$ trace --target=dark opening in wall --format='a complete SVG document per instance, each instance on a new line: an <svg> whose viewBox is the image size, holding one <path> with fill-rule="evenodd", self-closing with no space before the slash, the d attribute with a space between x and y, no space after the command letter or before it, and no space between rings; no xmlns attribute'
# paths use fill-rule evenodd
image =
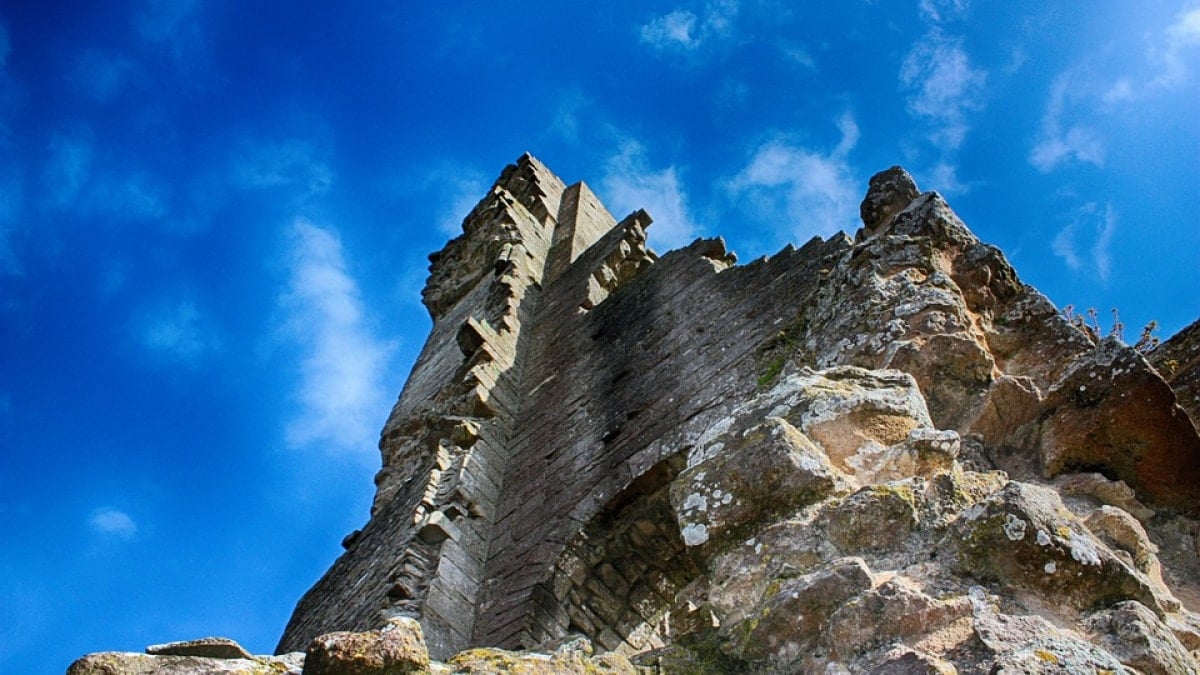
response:
<svg viewBox="0 0 1200 675"><path fill-rule="evenodd" d="M676 594L699 575L701 569L681 538L669 497L669 484L685 466L685 453L681 452L654 465L613 498L569 540L553 569L551 579L535 591L535 602L547 617L549 638L575 633L589 637L602 650L633 653L661 645L662 618L674 605Z"/></svg>

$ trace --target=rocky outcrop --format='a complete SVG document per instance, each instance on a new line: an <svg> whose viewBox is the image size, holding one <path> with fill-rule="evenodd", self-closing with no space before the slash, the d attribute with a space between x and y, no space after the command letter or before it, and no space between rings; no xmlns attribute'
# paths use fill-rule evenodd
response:
<svg viewBox="0 0 1200 675"><path fill-rule="evenodd" d="M1152 350L1148 355L1150 361L1166 381L1175 390L1180 405L1188 412L1194 422L1200 427L1200 320L1197 320L1169 339Z"/></svg>
<svg viewBox="0 0 1200 675"><path fill-rule="evenodd" d="M506 170L464 222L464 233L434 255L424 297L435 326L381 435L382 462L370 522L345 540L346 552L298 605L278 649L306 653L304 672L912 672L1189 672L1200 669L1200 441L1192 405L1196 324L1148 354L1081 329L1018 276L999 250L978 240L936 192L923 193L898 166L873 177L861 208L864 228L739 266L720 239L704 239L659 258L645 246L649 216L640 210L618 222L582 183L567 186L528 154Z"/></svg>

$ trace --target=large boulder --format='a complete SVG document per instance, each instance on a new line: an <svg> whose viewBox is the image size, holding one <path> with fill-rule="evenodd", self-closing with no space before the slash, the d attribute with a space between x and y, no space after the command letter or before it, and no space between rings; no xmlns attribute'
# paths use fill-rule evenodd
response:
<svg viewBox="0 0 1200 675"><path fill-rule="evenodd" d="M363 632L335 632L322 635L313 640L306 653L304 675L394 675L424 672L429 669L430 659L420 624L416 620L407 618L394 618L382 629Z"/></svg>

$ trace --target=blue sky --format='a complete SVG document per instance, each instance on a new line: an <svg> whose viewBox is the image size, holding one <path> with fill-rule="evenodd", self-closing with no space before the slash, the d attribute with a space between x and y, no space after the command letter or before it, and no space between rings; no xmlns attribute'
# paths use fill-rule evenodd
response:
<svg viewBox="0 0 1200 675"><path fill-rule="evenodd" d="M1 672L60 673L78 654L215 634L233 636L255 652L270 651L297 599L335 559L341 538L367 518L379 431L429 328L419 297L429 252L439 249L503 166L528 149L568 181L586 179L619 217L642 206L656 218L650 241L660 252L700 236L723 235L744 260L857 225L857 207L871 174L898 162L913 172L922 188L940 190L980 237L1003 248L1022 276L1061 306L1119 308L1128 339L1153 318L1165 338L1200 315L1200 197L1200 6L1194 2L1043 3L1024 0L800 3L749 0L577 3L394 3L222 2L115 1L102 3L12 2L0 6L0 668Z"/></svg>

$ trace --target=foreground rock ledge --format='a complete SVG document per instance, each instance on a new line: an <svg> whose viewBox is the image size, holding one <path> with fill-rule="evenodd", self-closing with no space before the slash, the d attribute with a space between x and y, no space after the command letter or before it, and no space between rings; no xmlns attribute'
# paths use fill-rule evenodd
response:
<svg viewBox="0 0 1200 675"><path fill-rule="evenodd" d="M1200 435L1194 422L1199 322L1148 354L1072 322L1018 276L999 250L978 240L936 192L922 192L899 166L871 178L858 233L810 241L740 267L720 239L703 239L660 258L645 246L650 216L641 210L617 221L583 183L568 185L527 154L507 169L463 222L463 233L434 255L423 296L434 328L381 434L382 467L369 523L344 539L345 553L296 607L274 657L95 654L72 666L72 672L208 672L752 672L877 673L1100 672L1200 672Z"/></svg>
<svg viewBox="0 0 1200 675"><path fill-rule="evenodd" d="M435 673L450 674L514 672L535 675L618 673L643 673L646 669L634 667L626 657L616 654L596 655L592 643L585 638L570 639L552 650L539 652L517 652L487 648L471 649L456 655L444 663L431 661L419 622L399 617L380 629L361 633L339 632L318 636L304 654L296 653L279 656L237 656L228 651L209 649L215 645L245 653L238 643L226 638L214 638L150 647L147 654L109 652L89 655L71 665L67 675L114 675L159 673L181 675L220 673L251 675L281 674L326 675L397 675L409 673ZM211 655L179 654L185 652L208 651Z"/></svg>

